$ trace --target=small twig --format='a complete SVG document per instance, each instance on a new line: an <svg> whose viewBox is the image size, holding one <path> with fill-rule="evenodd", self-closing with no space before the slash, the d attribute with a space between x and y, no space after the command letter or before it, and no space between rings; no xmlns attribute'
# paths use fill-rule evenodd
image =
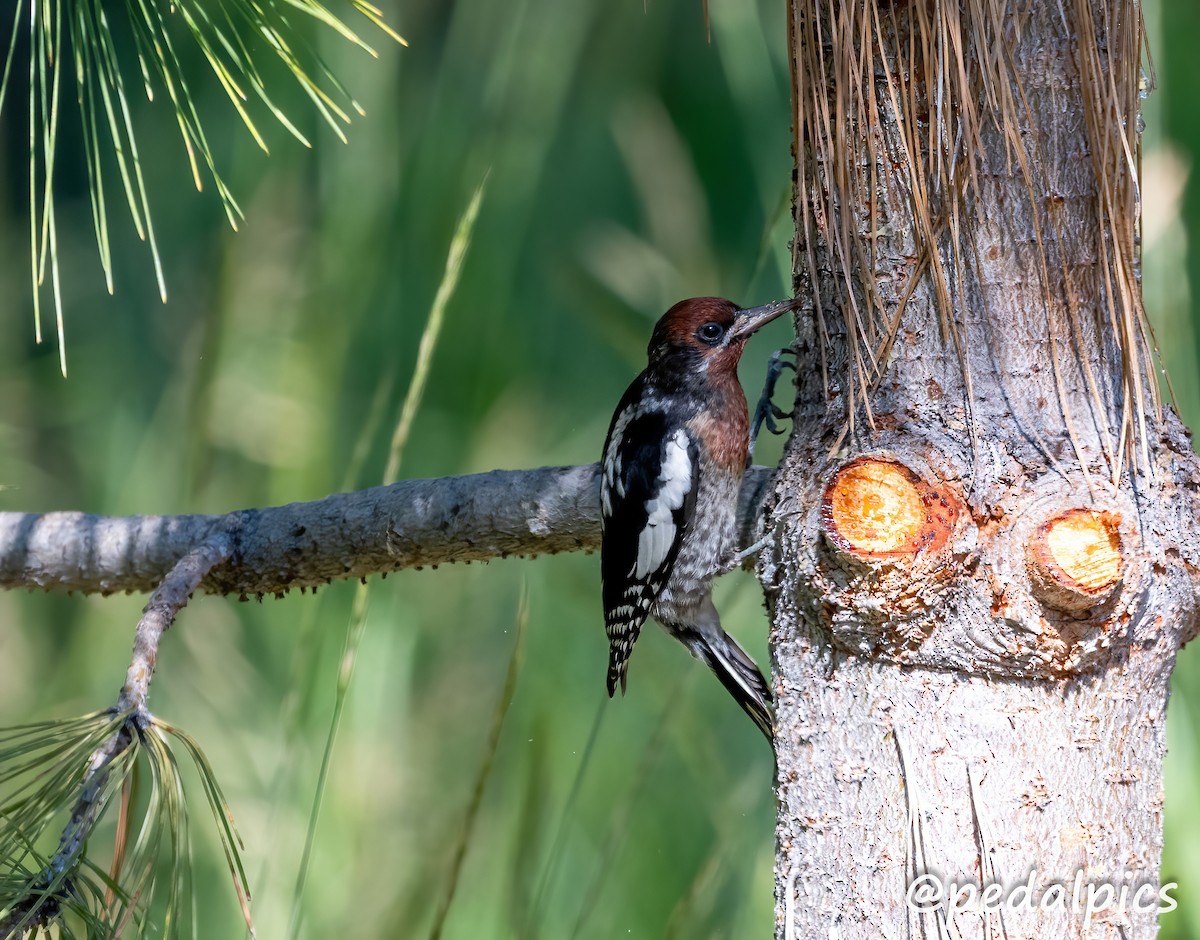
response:
<svg viewBox="0 0 1200 940"><path fill-rule="evenodd" d="M6 916L0 920L0 937L9 940L48 925L61 911L61 899L70 895L72 873L84 844L96 824L104 808L111 765L125 751L131 740L127 724L123 724L92 755L78 798L60 837L57 849L40 873L30 880L22 898L11 906Z"/></svg>
<svg viewBox="0 0 1200 940"><path fill-rule="evenodd" d="M130 711L140 716L144 711L156 663L159 644L163 635L205 577L215 568L227 561L233 553L233 540L228 533L217 533L181 558L174 566L151 596L136 629L132 657L125 683L117 702L118 711Z"/></svg>
<svg viewBox="0 0 1200 940"><path fill-rule="evenodd" d="M55 851L40 875L32 882L27 903L18 904L0 924L5 936L12 931L46 923L57 912L59 904L47 901L48 897L62 896L62 886L69 878L107 803L114 764L126 753L150 718L145 706L162 636L206 575L229 559L233 550L233 540L228 533L217 533L178 560L151 596L136 627L132 657L125 684L112 711L113 716L124 716L118 728L92 754L79 794ZM33 908L40 904L45 906L35 913Z"/></svg>
<svg viewBox="0 0 1200 940"><path fill-rule="evenodd" d="M128 724L125 724L94 752L78 799L60 838L59 846L45 869L49 880L56 879L72 865L99 818L106 801L104 797L112 763L124 752L131 742L132 738Z"/></svg>

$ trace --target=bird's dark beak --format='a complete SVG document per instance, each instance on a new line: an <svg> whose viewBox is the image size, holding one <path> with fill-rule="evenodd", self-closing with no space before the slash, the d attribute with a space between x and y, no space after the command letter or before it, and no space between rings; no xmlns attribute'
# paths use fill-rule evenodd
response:
<svg viewBox="0 0 1200 940"><path fill-rule="evenodd" d="M731 339L736 339L748 336L787 311L794 309L800 302L796 299L786 299L762 306L738 311L735 316L734 322L727 335Z"/></svg>

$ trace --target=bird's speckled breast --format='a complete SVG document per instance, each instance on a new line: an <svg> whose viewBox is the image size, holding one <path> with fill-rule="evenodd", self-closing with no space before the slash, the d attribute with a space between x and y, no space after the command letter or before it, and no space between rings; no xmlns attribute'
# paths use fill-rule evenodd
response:
<svg viewBox="0 0 1200 940"><path fill-rule="evenodd" d="M736 549L736 510L742 475L716 465L710 465L700 477L693 520L704 520L703 524L689 526L684 536L673 570L652 611L652 616L661 622L687 622L694 611L710 592L712 580Z"/></svg>

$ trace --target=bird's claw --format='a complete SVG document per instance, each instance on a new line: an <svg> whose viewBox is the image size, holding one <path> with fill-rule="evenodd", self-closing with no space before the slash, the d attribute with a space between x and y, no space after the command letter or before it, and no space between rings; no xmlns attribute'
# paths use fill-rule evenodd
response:
<svg viewBox="0 0 1200 940"><path fill-rule="evenodd" d="M750 430L748 446L748 462L752 457L757 437L764 425L771 434L782 434L784 429L776 423L776 419L792 418L793 412L780 409L772 400L777 382L784 368L797 372L797 363L784 359L785 355L798 356L796 349L785 347L774 352L770 358L765 382L762 393L756 406Z"/></svg>
<svg viewBox="0 0 1200 940"><path fill-rule="evenodd" d="M767 535L742 550L733 553L719 563L715 574L720 575L739 569L746 560L758 554L770 541L771 536Z"/></svg>

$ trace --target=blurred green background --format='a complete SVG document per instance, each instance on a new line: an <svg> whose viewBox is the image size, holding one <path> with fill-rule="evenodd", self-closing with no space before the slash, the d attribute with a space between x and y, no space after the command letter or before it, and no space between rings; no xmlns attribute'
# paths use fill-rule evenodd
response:
<svg viewBox="0 0 1200 940"><path fill-rule="evenodd" d="M171 299L160 305L147 250L114 212L116 297L105 294L70 130L63 130L59 223L70 379L60 377L54 343L34 346L27 271L24 123L5 111L0 152L0 330L0 509L149 513L215 512L308 499L377 482L456 220L488 168L489 186L400 475L416 477L596 460L613 404L642 363L650 325L674 299L710 292L757 304L787 293L791 161L784 0L710 2L711 42L699 2L408 0L385 7L386 19L412 43L404 50L377 35L375 61L328 33L313 33L323 55L367 111L343 146L294 98L289 112L316 144L310 153L270 126L270 159L254 146L213 81L191 81L219 165L248 217L234 235L212 193L196 194L168 105L136 102L139 137ZM445 929L445 937L767 937L772 929L772 760L760 737L706 671L655 628L640 641L627 698L609 704L602 689L606 658L596 558L579 555L402 573L371 584L367 625L327 787L303 907L303 936L426 937L442 901L515 641L521 593L529 598L520 670ZM245 839L259 936L282 937L287 925L355 585L336 584L317 594L256 603L204 597L191 603L164 642L151 707L196 736L217 768ZM1200 10L1158 0L1146 4L1159 84L1148 100L1144 184L1147 300L1186 421L1200 428L1192 274L1200 277L1200 189L1188 174L1200 143L1196 103ZM113 701L144 597L90 598L0 593L0 725L85 712ZM1200 663L1191 649L1182 654L1169 721L1164 880L1179 880L1180 910L1163 918L1165 938L1200 937ZM242 920L195 790L202 936L236 936ZM728 626L764 664L766 621L753 580L742 574L721 583L718 600ZM788 341L782 322L754 344L741 373L753 394L769 350ZM780 452L775 440L759 452L766 463Z"/></svg>

